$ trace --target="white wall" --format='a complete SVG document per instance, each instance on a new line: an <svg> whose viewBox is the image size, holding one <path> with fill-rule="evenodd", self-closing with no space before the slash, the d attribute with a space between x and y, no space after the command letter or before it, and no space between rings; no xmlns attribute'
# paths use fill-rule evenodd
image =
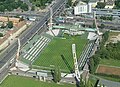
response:
<svg viewBox="0 0 120 87"><path fill-rule="evenodd" d="M83 13L91 13L91 4L87 4L89 5L86 4L85 5L81 5L74 7L74 15L79 15Z"/></svg>
<svg viewBox="0 0 120 87"><path fill-rule="evenodd" d="M82 13L86 13L87 11L87 5L82 5L74 7L74 14L77 15L81 14Z"/></svg>

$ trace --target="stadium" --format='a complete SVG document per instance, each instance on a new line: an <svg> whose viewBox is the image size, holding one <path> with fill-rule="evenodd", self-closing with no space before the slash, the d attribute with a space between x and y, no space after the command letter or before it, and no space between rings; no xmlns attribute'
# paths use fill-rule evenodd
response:
<svg viewBox="0 0 120 87"><path fill-rule="evenodd" d="M77 58L79 59L82 52L87 43L88 42L87 37L88 34L82 31L78 34L79 33L75 34L75 31L71 31L60 29L53 29L55 30L45 32L40 35L38 34L36 35L27 42L25 46L22 48L21 53L20 59L21 63L31 66L33 67L31 68L44 69L49 70L53 69L57 66L59 66L62 72L69 72L69 73L73 71L74 70L72 50L72 44L76 44L76 50ZM73 34L74 32L74 36Z"/></svg>

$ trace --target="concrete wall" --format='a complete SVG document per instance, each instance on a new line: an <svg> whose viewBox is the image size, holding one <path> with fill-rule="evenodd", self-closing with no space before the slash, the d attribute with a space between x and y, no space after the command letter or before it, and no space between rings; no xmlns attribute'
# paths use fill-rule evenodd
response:
<svg viewBox="0 0 120 87"><path fill-rule="evenodd" d="M7 47L9 44L9 40L7 38L7 40L3 42L0 46L0 51Z"/></svg>

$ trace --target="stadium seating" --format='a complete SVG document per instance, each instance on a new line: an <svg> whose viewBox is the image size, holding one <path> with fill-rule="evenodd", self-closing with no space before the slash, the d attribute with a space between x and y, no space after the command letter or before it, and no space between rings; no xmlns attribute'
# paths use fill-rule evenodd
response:
<svg viewBox="0 0 120 87"><path fill-rule="evenodd" d="M47 45L51 40L51 39L44 36L39 36L41 37L36 36L27 43L29 44L26 44L24 48L23 48L25 52L24 53L22 58L23 58L28 61L31 62L33 62L40 53ZM23 62L24 62L24 61L23 60Z"/></svg>

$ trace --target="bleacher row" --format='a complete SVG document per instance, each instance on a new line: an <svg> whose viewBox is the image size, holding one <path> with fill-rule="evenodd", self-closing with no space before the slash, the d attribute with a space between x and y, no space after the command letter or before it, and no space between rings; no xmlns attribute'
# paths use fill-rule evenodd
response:
<svg viewBox="0 0 120 87"><path fill-rule="evenodd" d="M94 44L94 41L89 41L82 53L80 57L79 64L79 66L80 68L84 66L87 61L87 60L89 57Z"/></svg>
<svg viewBox="0 0 120 87"><path fill-rule="evenodd" d="M33 61L39 54L42 50L51 40L49 38L42 36L37 40L37 41L32 44L32 46L28 46L31 48L25 49L28 51L24 53L26 54L23 55L23 59L24 58L29 61Z"/></svg>

